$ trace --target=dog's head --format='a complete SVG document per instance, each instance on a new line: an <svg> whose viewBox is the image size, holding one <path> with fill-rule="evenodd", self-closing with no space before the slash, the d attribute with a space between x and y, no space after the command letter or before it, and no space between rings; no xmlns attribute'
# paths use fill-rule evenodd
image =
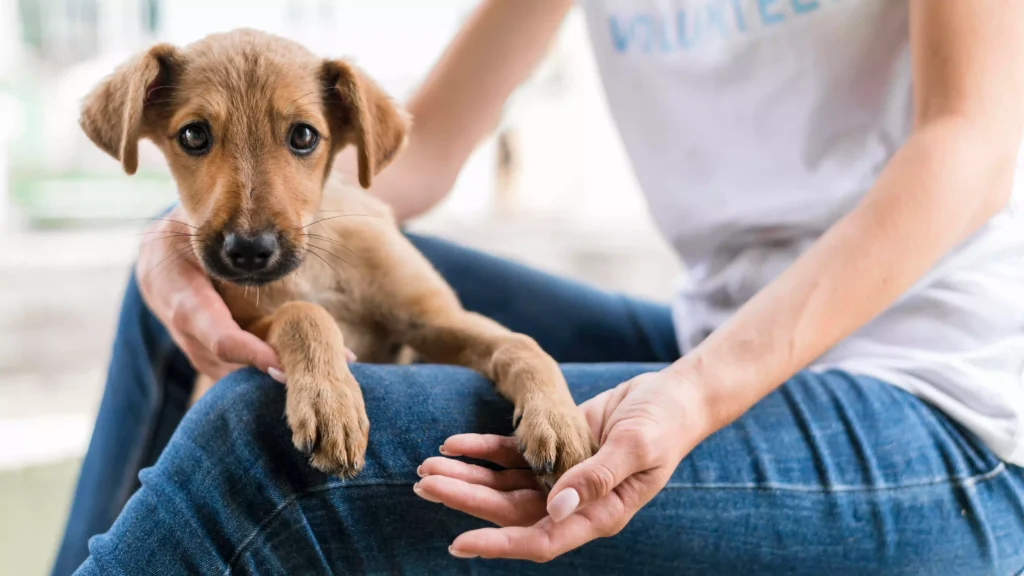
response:
<svg viewBox="0 0 1024 576"><path fill-rule="evenodd" d="M346 61L320 59L292 41L248 29L210 36L183 49L161 43L120 67L85 98L80 123L92 142L120 161L128 175L137 171L139 138L149 138L164 152L178 186L181 203L196 228L192 245L207 271L222 280L242 284L261 284L279 279L300 265L306 244L305 229L317 209L335 154L350 143L357 147L359 182L365 189L402 147L407 127L406 117L374 82Z"/></svg>

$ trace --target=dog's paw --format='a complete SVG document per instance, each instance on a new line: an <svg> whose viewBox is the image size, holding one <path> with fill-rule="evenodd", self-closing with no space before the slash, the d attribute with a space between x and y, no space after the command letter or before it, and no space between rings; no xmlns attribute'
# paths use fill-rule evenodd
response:
<svg viewBox="0 0 1024 576"><path fill-rule="evenodd" d="M346 383L339 381L338 377L318 379L309 378L303 383L290 374L287 387L286 416L292 431L292 441L299 451L309 456L311 465L322 472L343 477L352 477L362 469L368 440L369 425L362 396L356 383Z"/></svg>
<svg viewBox="0 0 1024 576"><path fill-rule="evenodd" d="M590 429L580 409L570 401L559 401L543 397L516 408L515 419L518 423L515 433L522 454L540 480L549 488L568 470L591 456L596 448Z"/></svg>

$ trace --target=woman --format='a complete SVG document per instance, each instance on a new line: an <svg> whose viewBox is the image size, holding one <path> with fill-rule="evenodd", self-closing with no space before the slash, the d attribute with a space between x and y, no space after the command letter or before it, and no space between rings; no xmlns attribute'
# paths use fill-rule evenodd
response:
<svg viewBox="0 0 1024 576"><path fill-rule="evenodd" d="M192 373L175 346L204 372L225 375L241 365L274 368L274 351L236 326L199 268L185 263L129 289L106 393L56 572L63 572L85 557L84 539L95 532L82 573L487 571L612 573L1015 574L1024 568L1024 230L1014 186L1024 115L1024 4L1007 0L944 2L932 0L588 0L583 2L609 102L658 225L692 270L670 308L611 295L433 240L414 239L468 306L532 336L563 363L566 377L602 444L597 454L565 475L548 494L536 491L509 439L509 409L479 376L457 368L354 366L374 426L364 473L347 483L311 471L287 440L280 387L253 369L230 373L177 427ZM493 125L504 100L532 69L573 3L569 0L484 0L408 105L416 120L408 149L373 188L405 219L426 211L446 194L466 157ZM166 246L144 244L138 268L142 272L165 256ZM134 485L134 473L158 457L114 524L106 530ZM490 558L551 561L546 565L510 564ZM458 455L498 464L478 467Z"/></svg>

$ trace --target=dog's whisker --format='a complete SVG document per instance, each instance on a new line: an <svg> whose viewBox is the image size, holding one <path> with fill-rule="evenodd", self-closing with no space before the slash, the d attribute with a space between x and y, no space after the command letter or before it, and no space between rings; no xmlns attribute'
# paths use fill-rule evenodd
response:
<svg viewBox="0 0 1024 576"><path fill-rule="evenodd" d="M355 256L360 256L357 252L352 249L344 244L336 240L320 235L309 233L302 234L307 237L312 238L319 240L324 241L343 249Z"/></svg>
<svg viewBox="0 0 1024 576"><path fill-rule="evenodd" d="M334 239L319 234L311 233L302 233L303 236L325 241L330 243L341 247L345 247L344 244Z"/></svg>
<svg viewBox="0 0 1024 576"><path fill-rule="evenodd" d="M184 252L176 255L174 259L151 279L155 281L159 276L159 274L172 267L171 265L176 263L182 261L188 257L189 252Z"/></svg>
<svg viewBox="0 0 1024 576"><path fill-rule="evenodd" d="M314 95L320 94L321 90L317 90L302 95L298 97L293 100L287 105L286 110L287 114L290 114L293 109L296 103L304 98Z"/></svg>
<svg viewBox="0 0 1024 576"><path fill-rule="evenodd" d="M335 254L329 250L323 247L317 245L309 241L308 246L320 250L333 257L339 260L351 268L354 268L354 266L346 260Z"/></svg>
<svg viewBox="0 0 1024 576"><path fill-rule="evenodd" d="M183 252L192 248L191 243L187 241L185 246L176 250L169 255L162 259L148 271L144 274L148 275L151 274L157 270L160 266L166 262L171 258L178 255Z"/></svg>
<svg viewBox="0 0 1024 576"><path fill-rule="evenodd" d="M298 101L311 95L318 94L322 91L318 89L318 90L311 91L304 94L296 98L289 102L289 105L296 103Z"/></svg>
<svg viewBox="0 0 1024 576"><path fill-rule="evenodd" d="M340 276L340 272L332 265L325 259L318 254L306 248L302 247L302 249L309 253L318 258L322 261L337 274Z"/></svg>
<svg viewBox="0 0 1024 576"><path fill-rule="evenodd" d="M324 100L320 99L316 100L309 100L298 102L298 99L290 104L286 110L289 113L295 110L307 106L324 104Z"/></svg>
<svg viewBox="0 0 1024 576"><path fill-rule="evenodd" d="M379 218L380 216L368 214L359 214L353 213L343 210L317 210L316 213L319 214L336 214L341 213L357 215L370 216L377 217Z"/></svg>
<svg viewBox="0 0 1024 576"><path fill-rule="evenodd" d="M195 235L183 234L171 234L161 237L148 239L140 244L148 244L159 241L185 237L186 238L191 238Z"/></svg>
<svg viewBox="0 0 1024 576"><path fill-rule="evenodd" d="M143 231L136 234L138 236L161 233L173 233L178 235L194 237L199 235L181 231L157 230L149 230L147 231Z"/></svg>
<svg viewBox="0 0 1024 576"><path fill-rule="evenodd" d="M167 89L175 89L180 86L173 84L166 84L162 85L152 88L147 92L152 93Z"/></svg>
<svg viewBox="0 0 1024 576"><path fill-rule="evenodd" d="M182 96L174 96L163 98L156 100L146 100L147 105L171 102L177 102L183 100ZM212 108L216 108L210 99L201 93L196 92L194 95L200 98L208 105ZM150 93L167 88L177 88L177 86L161 86L150 91Z"/></svg>
<svg viewBox="0 0 1024 576"><path fill-rule="evenodd" d="M293 105L288 108L288 112L290 113L307 106L314 106L323 104L324 100L311 100L298 103Z"/></svg>
<svg viewBox="0 0 1024 576"><path fill-rule="evenodd" d="M155 100L146 101L146 104L149 105L164 103L171 102L177 102L179 99L175 97L169 97L171 98L166 98Z"/></svg>
<svg viewBox="0 0 1024 576"><path fill-rule="evenodd" d="M334 216L320 219L300 228L301 231L316 224L326 221L338 218L349 217L363 217L380 219L382 217L379 216L367 214L349 213Z"/></svg>
<svg viewBox="0 0 1024 576"><path fill-rule="evenodd" d="M150 240L171 238L176 237L180 238L183 237L192 238L197 237L197 235L185 233L181 233L170 231L163 230L165 231L155 231L154 233L158 232L162 232L166 235L159 237L151 237Z"/></svg>
<svg viewBox="0 0 1024 576"><path fill-rule="evenodd" d="M137 218L137 220L162 221L180 224L194 229L199 231L199 228L195 226L178 220L166 218Z"/></svg>
<svg viewBox="0 0 1024 576"><path fill-rule="evenodd" d="M195 92L195 95L202 99L205 103L211 107L209 108L216 110L218 107L213 104L212 101L207 98L202 92Z"/></svg>

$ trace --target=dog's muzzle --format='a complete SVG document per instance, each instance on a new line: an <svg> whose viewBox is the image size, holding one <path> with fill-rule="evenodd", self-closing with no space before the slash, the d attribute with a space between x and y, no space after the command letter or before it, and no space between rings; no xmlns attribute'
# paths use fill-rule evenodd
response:
<svg viewBox="0 0 1024 576"><path fill-rule="evenodd" d="M209 242L206 247L203 261L212 274L233 283L252 285L264 284L278 279L294 270L298 264L298 260L290 250L283 249L278 233L274 231L262 231L253 233L240 231L227 231L219 236L219 241Z"/></svg>

